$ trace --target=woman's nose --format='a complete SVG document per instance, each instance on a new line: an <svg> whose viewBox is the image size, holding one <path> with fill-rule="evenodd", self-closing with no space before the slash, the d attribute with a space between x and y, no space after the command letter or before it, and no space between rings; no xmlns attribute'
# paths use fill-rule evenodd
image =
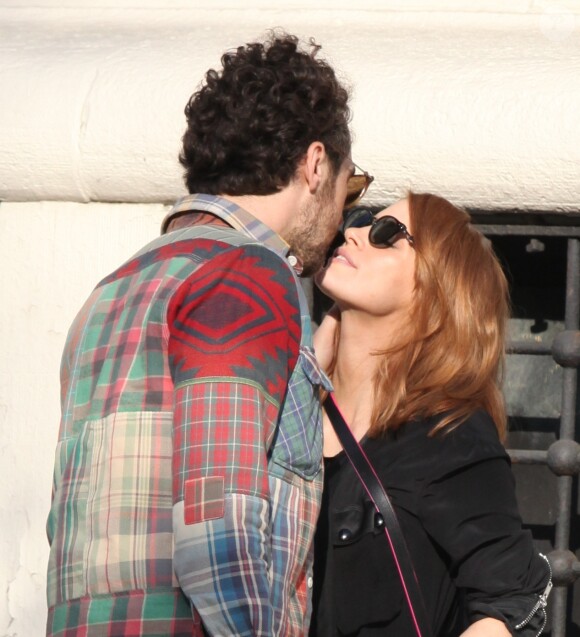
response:
<svg viewBox="0 0 580 637"><path fill-rule="evenodd" d="M368 235L370 227L365 225L364 227L350 227L346 230L344 234L346 243L353 242L351 243L359 244L366 239L368 239Z"/></svg>

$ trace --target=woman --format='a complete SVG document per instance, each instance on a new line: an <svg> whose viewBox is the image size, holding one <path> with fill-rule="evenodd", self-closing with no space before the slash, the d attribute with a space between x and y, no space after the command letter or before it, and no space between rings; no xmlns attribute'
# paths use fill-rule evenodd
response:
<svg viewBox="0 0 580 637"><path fill-rule="evenodd" d="M521 528L508 456L501 443L506 431L506 416L499 384L508 307L506 279L488 241L472 226L468 215L438 196L412 194L373 217L367 209L356 209L348 215L343 226L345 240L316 279L319 288L335 301L337 312L326 317L316 335L317 354L332 376L335 401L366 452L390 497L405 536L434 636L449 637L537 635L543 628L550 571L546 558L535 552L530 534ZM314 609L311 634L320 637L340 635L405 637L415 635L388 543L369 501L325 415L325 491L315 546Z"/></svg>

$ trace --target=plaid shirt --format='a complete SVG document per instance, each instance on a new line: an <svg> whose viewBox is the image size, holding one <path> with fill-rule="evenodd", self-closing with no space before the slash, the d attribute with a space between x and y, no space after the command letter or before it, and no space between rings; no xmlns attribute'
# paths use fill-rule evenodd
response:
<svg viewBox="0 0 580 637"><path fill-rule="evenodd" d="M155 240L98 285L77 316L69 332L62 363L62 417L57 450L48 534L51 547L48 574L48 635L61 637L203 635L299 636L307 633L310 618L311 546L320 501L322 439L318 388L329 384L314 358L307 305L298 280L285 259L289 248L275 233L239 207L219 197L187 196L173 211L204 210L222 218L231 228L206 225L177 230Z"/></svg>

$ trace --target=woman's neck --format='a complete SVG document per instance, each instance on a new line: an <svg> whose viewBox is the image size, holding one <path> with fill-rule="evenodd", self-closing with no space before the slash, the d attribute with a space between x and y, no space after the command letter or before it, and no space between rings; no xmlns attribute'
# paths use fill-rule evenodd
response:
<svg viewBox="0 0 580 637"><path fill-rule="evenodd" d="M381 353L397 344L400 340L403 330L402 319L393 315L377 317L351 309L342 309L340 321L340 331L332 376L335 400L356 439L359 440L365 436L371 427L374 407L374 385L376 373L385 354ZM324 456L333 457L341 451L342 447L326 414L324 414Z"/></svg>
<svg viewBox="0 0 580 637"><path fill-rule="evenodd" d="M386 350L394 344L393 334L397 333L389 317L373 317L359 315L355 312L346 310L342 313L340 335L332 378L335 399L356 437L360 439L370 428L374 402L374 381L382 356L379 352Z"/></svg>

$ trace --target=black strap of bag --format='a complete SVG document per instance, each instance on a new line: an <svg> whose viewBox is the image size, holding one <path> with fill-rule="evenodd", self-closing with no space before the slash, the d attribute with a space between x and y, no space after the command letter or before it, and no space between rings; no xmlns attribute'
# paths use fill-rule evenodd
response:
<svg viewBox="0 0 580 637"><path fill-rule="evenodd" d="M397 568L415 631L418 637L432 637L432 633L421 592L419 588L411 559L397 518L386 492L371 463L348 426L330 394L324 399L324 408L331 422L345 452L364 488L374 505L378 513L383 517L385 533Z"/></svg>

